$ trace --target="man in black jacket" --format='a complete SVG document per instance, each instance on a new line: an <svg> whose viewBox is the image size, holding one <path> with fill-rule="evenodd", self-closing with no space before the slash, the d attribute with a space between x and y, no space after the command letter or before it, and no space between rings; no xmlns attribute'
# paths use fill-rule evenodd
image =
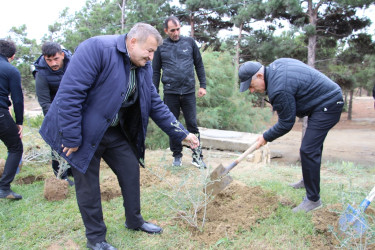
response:
<svg viewBox="0 0 375 250"><path fill-rule="evenodd" d="M53 42L45 42L42 47L42 55L34 62L35 69L33 72L35 79L36 89L36 93L39 103L42 108L44 116L46 115L52 102L54 99L59 87L62 78L69 64L71 57L71 52L67 50L61 48L60 44ZM74 182L68 178L68 175L72 176L71 169L69 169L63 173L62 172L61 178L67 181L71 187L74 185ZM52 169L57 177L59 170L59 161L55 160L53 156L52 163Z"/></svg>
<svg viewBox="0 0 375 250"><path fill-rule="evenodd" d="M328 132L340 119L343 106L343 100L341 89L338 85L316 69L312 68L300 61L289 58L282 58L275 61L266 67L257 62L247 62L242 65L239 70L239 77L241 81L240 91L243 92L249 89L251 93L255 92L262 93L267 92L269 100L273 108L278 114L278 122L257 139L259 147L280 137L291 130L295 122L296 116L301 117L308 116L308 125L302 143L300 150L303 178L306 191L306 196L301 204L293 209L294 212L302 211L307 212L320 208L322 205L320 198L320 169L323 144Z"/></svg>
<svg viewBox="0 0 375 250"><path fill-rule="evenodd" d="M180 30L181 26L179 20L173 16L169 16L164 23L164 30L168 37L163 41L163 45L159 47L155 53L152 65L153 69L153 82L158 92L161 73L161 68L163 72L161 80L163 84L164 94L164 101L176 118L179 119L180 111L182 109L188 131L195 134L199 138L199 130L197 125L196 114L195 79L194 68L195 68L200 84L198 93L198 97L203 97L206 93L206 82L204 66L199 49L193 38L180 36ZM173 153L173 166L182 166L182 144L170 140L170 148ZM201 146L193 151L192 158L192 164L199 168L206 168L203 158Z"/></svg>
<svg viewBox="0 0 375 250"><path fill-rule="evenodd" d="M0 180L0 198L5 198L19 200L23 197L10 189L10 184L13 180L16 174L19 163L22 157L23 149L22 139L24 103L23 95L21 85L21 75L17 68L9 63L15 58L16 47L14 43L8 40L0 40L0 139L6 145L8 152L8 156L4 167L4 171ZM16 119L15 123L8 109L13 103L13 107ZM8 99L10 94L12 102Z"/></svg>

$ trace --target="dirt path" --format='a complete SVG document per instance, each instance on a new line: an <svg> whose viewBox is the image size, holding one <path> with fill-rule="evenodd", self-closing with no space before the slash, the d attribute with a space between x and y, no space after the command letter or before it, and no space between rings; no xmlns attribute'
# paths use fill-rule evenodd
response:
<svg viewBox="0 0 375 250"><path fill-rule="evenodd" d="M357 97L354 101L352 119L351 121L347 120L347 113L342 114L340 122L329 132L324 144L323 157L322 161L349 161L364 165L374 166L375 158L375 118L374 101L372 97ZM301 141L302 122L297 122L293 128L289 133L269 144L270 149L281 154L282 158L272 159L276 161L289 164L295 163L299 157L299 149Z"/></svg>

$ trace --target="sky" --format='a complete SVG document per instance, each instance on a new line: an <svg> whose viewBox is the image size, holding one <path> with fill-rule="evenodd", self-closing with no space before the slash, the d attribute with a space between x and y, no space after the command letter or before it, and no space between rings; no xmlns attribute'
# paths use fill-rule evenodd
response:
<svg viewBox="0 0 375 250"><path fill-rule="evenodd" d="M74 12L82 9L85 4L86 0L14 0L0 0L1 11L0 14L0 38L4 38L8 36L10 30L13 26L18 27L24 24L27 26L27 30L28 38L40 41L44 34L48 34L48 25L51 25L57 21L61 12L67 7L69 7L69 13L73 14Z"/></svg>
<svg viewBox="0 0 375 250"><path fill-rule="evenodd" d="M18 27L26 23L27 28L28 38L35 39L39 42L42 37L46 34L48 34L48 25L51 25L57 21L61 12L68 6L71 14L82 9L85 4L86 0L53 0L55 1L47 0L0 0L1 4L0 21L0 39L7 37L9 31L13 26ZM375 5L372 5L370 9L365 12L361 10L357 13L372 18L372 27L367 29L367 32L374 35L375 33ZM187 27L183 35L188 35L190 27Z"/></svg>

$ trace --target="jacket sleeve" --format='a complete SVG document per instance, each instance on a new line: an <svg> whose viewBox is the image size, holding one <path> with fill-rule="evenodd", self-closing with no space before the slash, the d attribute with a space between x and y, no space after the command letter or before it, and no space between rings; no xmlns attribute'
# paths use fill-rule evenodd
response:
<svg viewBox="0 0 375 250"><path fill-rule="evenodd" d="M200 84L201 89L202 88L206 88L206 79L204 66L200 51L195 41L193 40L192 46L193 48L193 56L195 68Z"/></svg>
<svg viewBox="0 0 375 250"><path fill-rule="evenodd" d="M82 114L83 104L86 99L88 92L95 83L98 76L101 70L101 64L103 60L103 47L98 39L90 38L79 45L62 79L56 96L54 102L57 102L58 108L58 121L60 133L62 136L62 144L67 147L79 147L82 142Z"/></svg>
<svg viewBox="0 0 375 250"><path fill-rule="evenodd" d="M372 92L373 92L373 97L375 100L375 84Z"/></svg>
<svg viewBox="0 0 375 250"><path fill-rule="evenodd" d="M21 125L23 124L24 106L24 99L21 84L21 77L20 72L15 67L14 70L11 74L9 80L10 84L10 89L12 102L15 115L16 119L16 123L17 125Z"/></svg>
<svg viewBox="0 0 375 250"><path fill-rule="evenodd" d="M155 123L174 141L179 142L186 138L189 133L170 111L168 107L166 106L157 93L155 88L152 84L151 89L151 109L150 116Z"/></svg>
<svg viewBox="0 0 375 250"><path fill-rule="evenodd" d="M161 73L161 58L160 51L161 50L157 49L154 54L154 57L152 63L153 73L152 80L157 92L158 93L159 93L159 89Z"/></svg>
<svg viewBox="0 0 375 250"><path fill-rule="evenodd" d="M38 100L39 103L42 108L44 116L45 115L46 115L52 102L52 98L51 97L49 88L47 80L42 76L38 73L36 73L35 80L36 93Z"/></svg>
<svg viewBox="0 0 375 250"><path fill-rule="evenodd" d="M296 103L294 97L288 93L280 92L274 97L272 102L273 110L277 111L278 115L278 122L272 127L263 134L264 139L268 142L270 142L280 137L289 132L292 128L295 122L296 116Z"/></svg>

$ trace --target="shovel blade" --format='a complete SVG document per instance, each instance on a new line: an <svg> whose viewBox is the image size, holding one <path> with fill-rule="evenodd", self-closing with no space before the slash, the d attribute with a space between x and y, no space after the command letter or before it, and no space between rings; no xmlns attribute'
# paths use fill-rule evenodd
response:
<svg viewBox="0 0 375 250"><path fill-rule="evenodd" d="M361 211L355 209L350 205L348 205L348 206L344 213L340 216L339 223L340 230L343 232L347 231L351 228L353 229L356 234L360 236L364 233L367 228L367 223L365 219L366 218L361 217Z"/></svg>
<svg viewBox="0 0 375 250"><path fill-rule="evenodd" d="M225 168L221 163L219 166L214 169L210 175L210 179L213 181L214 181L219 179L226 174L225 172Z"/></svg>
<svg viewBox="0 0 375 250"><path fill-rule="evenodd" d="M233 180L231 176L228 175L219 180L217 179L208 184L206 188L206 193L210 195L216 195L226 188Z"/></svg>

